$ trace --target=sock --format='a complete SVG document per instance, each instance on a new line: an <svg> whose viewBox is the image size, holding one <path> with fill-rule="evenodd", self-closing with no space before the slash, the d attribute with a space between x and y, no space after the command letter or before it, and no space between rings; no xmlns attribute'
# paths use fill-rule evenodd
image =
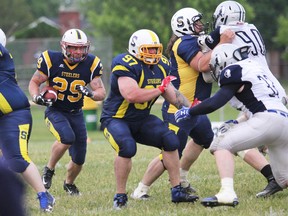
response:
<svg viewBox="0 0 288 216"><path fill-rule="evenodd" d="M224 178L222 179L221 180L221 192L222 190L227 191L233 191L234 193L234 182L233 178Z"/></svg>
<svg viewBox="0 0 288 216"><path fill-rule="evenodd" d="M270 164L269 164L265 166L261 169L260 173L261 171L261 173L267 180L269 182L273 180L275 180L275 178L274 178Z"/></svg>
<svg viewBox="0 0 288 216"><path fill-rule="evenodd" d="M137 189L142 192L146 193L147 194L150 187L151 186L148 186L144 184L141 182L139 182Z"/></svg>
<svg viewBox="0 0 288 216"><path fill-rule="evenodd" d="M185 181L183 182L187 181L188 171L184 170L181 168L180 169L180 181L182 182Z"/></svg>

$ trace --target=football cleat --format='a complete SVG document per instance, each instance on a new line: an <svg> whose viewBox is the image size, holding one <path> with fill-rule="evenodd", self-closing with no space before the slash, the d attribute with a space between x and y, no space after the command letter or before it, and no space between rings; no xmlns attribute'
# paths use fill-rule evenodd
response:
<svg viewBox="0 0 288 216"><path fill-rule="evenodd" d="M81 194L75 184L69 184L65 183L65 180L63 186L63 187L66 192L70 195L75 196L80 196Z"/></svg>
<svg viewBox="0 0 288 216"><path fill-rule="evenodd" d="M38 193L37 194L37 198L39 199L40 205L40 209L44 212L51 212L53 211L53 207L55 204L55 198L48 192L40 192Z"/></svg>
<svg viewBox="0 0 288 216"><path fill-rule="evenodd" d="M193 203L199 199L199 197L194 195L192 195L188 193L185 191L184 191L183 187L182 187L179 185L174 187L171 190L171 192L172 202L176 203L183 202L191 202Z"/></svg>
<svg viewBox="0 0 288 216"><path fill-rule="evenodd" d="M220 202L216 196L211 196L213 197L209 197L202 199L201 204L206 207L210 207L225 206L229 206L234 207L239 204L238 198L236 197L234 198L230 201L226 201Z"/></svg>
<svg viewBox="0 0 288 216"><path fill-rule="evenodd" d="M44 186L46 189L50 189L50 188L52 184L52 178L55 172L55 170L52 170L50 169L46 166L45 165L42 177L42 181Z"/></svg>
<svg viewBox="0 0 288 216"><path fill-rule="evenodd" d="M121 210L123 208L127 207L128 199L127 194L115 194L113 201L113 208L116 210Z"/></svg>
<svg viewBox="0 0 288 216"><path fill-rule="evenodd" d="M267 183L269 184L260 192L256 194L256 197L259 198L261 197L266 198L278 192L283 190L278 184L275 180L273 180Z"/></svg>
<svg viewBox="0 0 288 216"><path fill-rule="evenodd" d="M189 194L193 194L197 192L196 191L188 182L188 186L185 187L184 184L183 186L181 181L181 185L183 189L183 191Z"/></svg>

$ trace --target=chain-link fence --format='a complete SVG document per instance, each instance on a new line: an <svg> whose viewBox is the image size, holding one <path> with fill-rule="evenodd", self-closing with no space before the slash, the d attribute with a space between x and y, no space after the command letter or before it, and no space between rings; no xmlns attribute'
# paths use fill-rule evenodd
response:
<svg viewBox="0 0 288 216"><path fill-rule="evenodd" d="M44 39L30 39L16 40L7 44L7 48L13 56L17 75L17 80L21 88L27 93L29 81L34 73L36 69L36 65L38 56L44 51L48 49L51 50L61 51L60 42L61 38L50 38ZM109 86L108 85L110 73L110 69L113 52L113 43L111 37L107 37L102 39L95 39L91 40L90 53L91 53L97 56L101 59L104 69L104 73L102 77L105 86L108 91Z"/></svg>

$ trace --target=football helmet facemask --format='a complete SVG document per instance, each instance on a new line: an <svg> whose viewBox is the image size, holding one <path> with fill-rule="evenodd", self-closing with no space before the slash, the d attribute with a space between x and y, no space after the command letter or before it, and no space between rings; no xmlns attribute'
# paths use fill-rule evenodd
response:
<svg viewBox="0 0 288 216"><path fill-rule="evenodd" d="M65 32L60 43L62 50L62 52L65 57L68 61L69 63L74 64L78 63L85 60L88 54L90 43L87 39L87 37L85 33L79 29L70 29Z"/></svg>
<svg viewBox="0 0 288 216"><path fill-rule="evenodd" d="M215 81L218 81L219 79L220 74L223 69L229 65L247 58L250 51L251 46L245 46L239 47L233 44L221 44L214 49L211 54L211 57L209 65L212 71L211 75Z"/></svg>
<svg viewBox="0 0 288 216"><path fill-rule="evenodd" d="M6 36L2 29L0 27L0 42L4 48L6 45Z"/></svg>
<svg viewBox="0 0 288 216"><path fill-rule="evenodd" d="M162 57L163 47L158 38L157 34L150 30L146 29L142 29L137 31L132 34L129 40L128 51L129 53L146 64L152 65L158 63Z"/></svg>
<svg viewBox="0 0 288 216"><path fill-rule="evenodd" d="M205 26L201 21L202 17L203 17L201 13L199 13L196 9L190 8L183 8L179 10L172 16L171 21L171 27L173 32L176 36L180 37L184 35L198 35L205 32Z"/></svg>
<svg viewBox="0 0 288 216"><path fill-rule="evenodd" d="M221 3L220 3L215 10L214 14L213 15L213 27L214 29L218 27L220 25L234 25L239 22L245 22L245 10L243 6L237 2L235 1L225 1Z"/></svg>

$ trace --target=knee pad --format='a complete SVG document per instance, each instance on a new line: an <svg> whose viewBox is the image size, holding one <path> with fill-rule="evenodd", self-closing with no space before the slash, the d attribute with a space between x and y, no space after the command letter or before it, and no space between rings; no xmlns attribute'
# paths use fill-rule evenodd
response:
<svg viewBox="0 0 288 216"><path fill-rule="evenodd" d="M59 132L60 138L60 142L64 144L71 145L75 142L75 138L76 138L74 133L71 128L66 129L64 128L60 131Z"/></svg>
<svg viewBox="0 0 288 216"><path fill-rule="evenodd" d="M86 155L86 148L83 148L75 150L71 147L73 147L72 145L69 149L69 153L71 157L71 159L75 164L79 165L83 165L85 161Z"/></svg>
<svg viewBox="0 0 288 216"><path fill-rule="evenodd" d="M132 138L126 138L125 140L124 138L119 146L119 151L118 155L125 158L131 158L135 156L137 150L136 147L136 143L134 139Z"/></svg>
<svg viewBox="0 0 288 216"><path fill-rule="evenodd" d="M221 144L221 142L223 138L224 137L216 137L213 141L210 147L210 151L212 154L218 149L219 145L220 142Z"/></svg>
<svg viewBox="0 0 288 216"><path fill-rule="evenodd" d="M162 137L163 142L164 146L163 144L163 150L166 151L173 151L178 149L180 144L179 145L179 140L177 136L173 131L169 130L169 131L165 133Z"/></svg>
<svg viewBox="0 0 288 216"><path fill-rule="evenodd" d="M206 149L208 149L211 145L212 141L213 143L214 134L212 135L208 137L207 136L207 140L205 142L201 143L201 146Z"/></svg>
<svg viewBox="0 0 288 216"><path fill-rule="evenodd" d="M225 140L225 136L218 136L220 137L216 137L213 141L210 147L210 151L212 154L217 150L225 149L229 151L233 154L236 152L233 152L231 148L230 141L226 139Z"/></svg>
<svg viewBox="0 0 288 216"><path fill-rule="evenodd" d="M211 142L212 143L214 138L214 134L212 130L210 131L208 131L200 137L193 137L191 136L196 144L199 145L204 148L207 149L211 146Z"/></svg>

